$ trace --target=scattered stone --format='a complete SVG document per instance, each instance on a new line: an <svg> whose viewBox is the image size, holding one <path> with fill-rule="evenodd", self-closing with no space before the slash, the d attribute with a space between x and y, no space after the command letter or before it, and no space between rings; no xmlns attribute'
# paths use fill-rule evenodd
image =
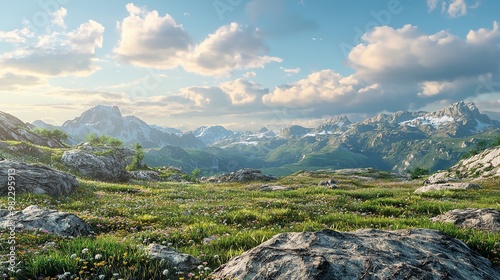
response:
<svg viewBox="0 0 500 280"><path fill-rule="evenodd" d="M337 181L333 179L328 179L330 180L324 180L319 183L318 186L325 186L325 187L334 189L338 188L337 183Z"/></svg>
<svg viewBox="0 0 500 280"><path fill-rule="evenodd" d="M216 175L218 176L205 177L201 178L201 181L211 183L237 182L243 183L253 181L275 181L277 178L263 174L259 170L247 168L243 169L237 171L226 174Z"/></svg>
<svg viewBox="0 0 500 280"><path fill-rule="evenodd" d="M211 243L213 241L217 239L218 237L217 235L214 235L207 237L202 240L202 243L206 245Z"/></svg>
<svg viewBox="0 0 500 280"><path fill-rule="evenodd" d="M171 265L176 268L180 271L185 272L190 272L196 269L202 262L196 258L192 256L187 254L183 254L170 247L163 246L158 244L151 244L145 248L147 256L153 259L164 260Z"/></svg>
<svg viewBox="0 0 500 280"><path fill-rule="evenodd" d="M450 183L438 184L426 185L417 189L414 193L423 193L435 191L456 190L480 189L481 189L481 186L477 184L471 183L467 183L463 182L465 183Z"/></svg>
<svg viewBox="0 0 500 280"><path fill-rule="evenodd" d="M463 242L452 238L439 231L427 229L419 229L388 231L384 231L369 229L364 229L349 233L343 233L327 230L316 232L303 232L278 234L269 240L239 256L234 257L214 272L215 276L221 279L272 279L276 280L295 279L455 279L500 279L500 270L494 267L490 261L467 247Z"/></svg>
<svg viewBox="0 0 500 280"><path fill-rule="evenodd" d="M52 196L64 196L70 194L80 185L74 176L40 165L35 165L6 160L4 160L0 162L0 195L7 195L9 191L8 189L9 175L13 175L15 185L11 184L14 188L15 194L23 193L46 194Z"/></svg>
<svg viewBox="0 0 500 280"><path fill-rule="evenodd" d="M161 181L162 179L156 171L151 171L142 170L138 171L132 171L131 170L130 175L132 179L148 181Z"/></svg>
<svg viewBox="0 0 500 280"><path fill-rule="evenodd" d="M17 230L28 229L45 231L54 234L58 234L64 236L71 236L75 237L83 235L87 235L91 234L91 229L89 225L74 214L52 210L44 209L36 205L32 205L21 211L11 212L7 210L0 210L0 228L11 228L13 225Z"/></svg>
<svg viewBox="0 0 500 280"><path fill-rule="evenodd" d="M495 209L476 209L470 208L468 209L456 209L449 211L444 214L431 218L431 221L435 222L454 223L457 227L466 228L470 228L484 230L494 232L500 232L500 211Z"/></svg>
<svg viewBox="0 0 500 280"><path fill-rule="evenodd" d="M111 182L125 182L129 180L130 176L126 169L128 162L128 158L133 155L133 151L126 148L104 147L94 147L87 143L79 146L76 149L64 152L61 160L64 165L76 171L80 174L95 180Z"/></svg>
<svg viewBox="0 0 500 280"><path fill-rule="evenodd" d="M290 188L285 186L274 185L264 185L259 188L260 191L277 191L290 190Z"/></svg>

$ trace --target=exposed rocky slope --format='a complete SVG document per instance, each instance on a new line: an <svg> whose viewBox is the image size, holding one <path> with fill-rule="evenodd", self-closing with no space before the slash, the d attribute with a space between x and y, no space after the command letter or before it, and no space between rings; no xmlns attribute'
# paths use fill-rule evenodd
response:
<svg viewBox="0 0 500 280"><path fill-rule="evenodd" d="M500 177L500 146L498 146L493 148L487 149L478 154L466 159L460 161L446 171L437 172L427 179L430 182L448 180L456 181L462 179L477 179L493 177Z"/></svg>
<svg viewBox="0 0 500 280"><path fill-rule="evenodd" d="M132 150L126 148L106 147L96 147L92 146L87 143L77 146L75 149L67 151L62 155L61 162L66 166L84 176L96 180L112 182L125 182L129 180L130 176L126 169L129 162L129 157L134 154Z"/></svg>
<svg viewBox="0 0 500 280"><path fill-rule="evenodd" d="M54 140L43 137L33 132L34 126L23 122L19 119L9 114L0 111L0 140L7 140L26 141L37 145L50 147L57 148L64 147L61 143Z"/></svg>
<svg viewBox="0 0 500 280"><path fill-rule="evenodd" d="M272 279L276 280L295 279L445 279L462 279L466 280L475 279L500 279L500 271L492 265L490 261L471 250L463 242L452 238L438 231L426 229L418 229L391 231L383 231L366 229L348 233L342 233L329 230L325 230L318 232L303 232L279 234L269 240L239 256L233 258L227 263L216 270L214 274L222 279Z"/></svg>
<svg viewBox="0 0 500 280"><path fill-rule="evenodd" d="M69 195L80 185L74 176L40 165L35 165L6 160L2 160L0 163L0 195L7 195L9 191L8 189L9 175L12 175L14 184L10 183L14 188L15 194L24 193L47 194L55 197L56 196Z"/></svg>
<svg viewBox="0 0 500 280"><path fill-rule="evenodd" d="M7 210L0 210L0 228L8 228L13 227L17 230L27 229L34 230L43 230L55 234L66 236L74 236L72 237L91 234L91 229L88 224L73 214L51 210L44 209L36 205L32 205L21 211L12 212L12 213Z"/></svg>

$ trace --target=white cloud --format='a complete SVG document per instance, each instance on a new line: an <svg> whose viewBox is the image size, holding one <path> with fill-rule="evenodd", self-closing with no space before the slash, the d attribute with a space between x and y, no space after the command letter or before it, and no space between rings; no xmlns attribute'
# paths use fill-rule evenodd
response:
<svg viewBox="0 0 500 280"><path fill-rule="evenodd" d="M326 102L336 102L350 98L356 93L359 88L359 81L352 76L344 77L340 74L328 69L312 73L308 77L291 84L277 87L268 94L263 97L263 102L267 105L273 106L278 105L282 105L294 107L300 107L316 105Z"/></svg>
<svg viewBox="0 0 500 280"><path fill-rule="evenodd" d="M281 62L282 58L262 55L267 52L267 48L257 30L249 28L244 28L236 23L231 23L230 25L222 26L214 33L209 35L204 41L197 45L193 52L189 54L188 59L184 64L185 70L204 75L224 75L235 69L262 68L266 64L272 62Z"/></svg>
<svg viewBox="0 0 500 280"><path fill-rule="evenodd" d="M427 4L430 13L436 8L439 3L441 4L441 13L447 13L451 17L458 17L463 16L467 14L467 8L474 9L480 6L480 1L476 1L474 5L468 6L465 0L427 0Z"/></svg>
<svg viewBox="0 0 500 280"><path fill-rule="evenodd" d="M118 59L127 63L138 66L145 67L162 68L167 69L176 67L182 63L182 59L185 58L192 44L189 34L184 30L183 26L179 24L168 14L164 16L160 16L156 10L152 11L148 11L129 3L126 7L129 14L118 26L120 33L120 40L118 46L114 51Z"/></svg>
<svg viewBox="0 0 500 280"><path fill-rule="evenodd" d="M494 23L493 30L482 29L475 31L469 31L466 41L444 30L431 35L420 32L416 26L406 25L398 30L385 26L376 28L362 36L363 42L351 50L348 63L357 71L357 75L367 80L377 82L391 80L403 83L409 81L420 82L434 80L448 80L462 76L476 76L488 72L497 71L500 54L497 44L500 34L498 30L498 24Z"/></svg>
<svg viewBox="0 0 500 280"><path fill-rule="evenodd" d="M51 76L88 75L99 69L94 65L95 55L95 48L102 47L104 27L100 24L91 20L86 23L81 24L79 28L73 31L60 33L55 32L48 35L42 35L38 37L33 37L31 41L27 41L22 45L18 45L15 51L3 53L0 57L0 73L15 73L19 75Z"/></svg>
<svg viewBox="0 0 500 280"><path fill-rule="evenodd" d="M440 0L427 0L427 4L429 8L429 11L433 11L436 8L439 1Z"/></svg>
<svg viewBox="0 0 500 280"><path fill-rule="evenodd" d="M259 103L261 98L268 91L259 84L242 79L238 79L233 81L229 81L221 84L220 87L229 97L231 101L232 105L238 106Z"/></svg>
<svg viewBox="0 0 500 280"><path fill-rule="evenodd" d="M26 27L22 29L17 29L10 31L0 31L0 42L5 41L3 42L12 43L22 43L26 42L27 39L34 36L33 32L28 28Z"/></svg>
<svg viewBox="0 0 500 280"><path fill-rule="evenodd" d="M235 22L221 27L195 46L188 32L169 15L159 16L157 10L149 11L131 4L126 5L129 16L117 24L120 32L120 41L114 51L118 59L134 66L168 69L183 66L186 71L208 76L219 76L226 75L232 71L238 69L262 68L266 64L272 62L281 62L281 58L264 55L268 51L258 30L249 28L244 28Z"/></svg>
<svg viewBox="0 0 500 280"><path fill-rule="evenodd" d="M53 19L52 23L55 25L57 25L65 29L66 29L66 24L65 26L64 20L67 14L67 10L63 7L62 7L53 13Z"/></svg>
<svg viewBox="0 0 500 280"><path fill-rule="evenodd" d="M448 8L448 14L452 17L456 17L466 15L467 11L467 6L465 2L465 0L452 0Z"/></svg>
<svg viewBox="0 0 500 280"><path fill-rule="evenodd" d="M280 67L280 69L284 71L286 73L290 74L294 73L292 74L296 74L300 73L301 69L297 67L298 68L288 68Z"/></svg>
<svg viewBox="0 0 500 280"><path fill-rule="evenodd" d="M246 78L251 78L256 76L257 75L256 72L252 71L248 71L250 72L246 72L243 76Z"/></svg>

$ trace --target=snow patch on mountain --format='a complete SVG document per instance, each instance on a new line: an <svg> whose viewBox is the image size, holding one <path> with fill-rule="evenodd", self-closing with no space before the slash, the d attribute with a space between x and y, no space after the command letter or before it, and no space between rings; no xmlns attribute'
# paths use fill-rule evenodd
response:
<svg viewBox="0 0 500 280"><path fill-rule="evenodd" d="M403 126L405 125L413 127L416 127L422 125L431 125L436 128L447 124L455 121L455 119L449 116L445 115L441 117L434 117L424 116L418 117L414 119L398 123Z"/></svg>

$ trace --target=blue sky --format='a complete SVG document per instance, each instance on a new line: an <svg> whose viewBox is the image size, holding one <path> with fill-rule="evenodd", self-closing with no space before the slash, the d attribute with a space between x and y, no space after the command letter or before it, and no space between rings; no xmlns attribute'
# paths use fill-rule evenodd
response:
<svg viewBox="0 0 500 280"><path fill-rule="evenodd" d="M357 120L382 112L394 112L400 110L433 110L461 100L472 101L483 111L494 117L500 116L500 31L498 27L500 2L491 0L386 0L382 1L256 0L211 0L131 1L19 0L4 3L0 15L0 109L29 122L39 119L58 125L99 104L119 106L124 115L133 114L149 123L189 130L204 125L220 124L236 130L258 129L263 126L277 127L292 123L312 127L326 118L341 114Z"/></svg>

